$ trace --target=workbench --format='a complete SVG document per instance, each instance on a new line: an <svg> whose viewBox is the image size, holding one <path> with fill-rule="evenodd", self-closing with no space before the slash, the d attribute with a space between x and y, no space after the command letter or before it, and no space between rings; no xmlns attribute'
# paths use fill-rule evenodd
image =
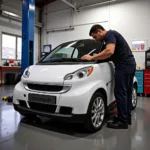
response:
<svg viewBox="0 0 150 150"><path fill-rule="evenodd" d="M0 86L2 86L4 82L4 73L15 73L19 74L21 71L21 67L17 66L0 66Z"/></svg>

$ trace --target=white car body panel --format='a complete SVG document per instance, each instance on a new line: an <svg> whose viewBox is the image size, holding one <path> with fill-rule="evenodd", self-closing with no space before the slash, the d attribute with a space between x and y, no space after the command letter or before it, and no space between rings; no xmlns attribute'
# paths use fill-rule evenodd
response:
<svg viewBox="0 0 150 150"><path fill-rule="evenodd" d="M73 114L86 114L91 99L94 93L99 89L104 89L107 95L107 104L110 104L114 99L113 90L113 86L114 86L112 81L114 76L113 67L112 63L103 63L99 64L95 64L71 65L36 65L32 66L29 68L30 74L29 78L26 78L22 77L22 81L16 85L14 92L13 103L15 104L19 104L17 100L23 100L27 102L28 105L28 94L30 93L55 96L57 97L57 101L56 103L58 107L57 106L56 114L58 110L59 112L59 106L65 106L72 107L73 109ZM58 93L54 93L50 94L46 92L35 92L26 90L23 84L23 83L27 83L35 83L46 84L46 85L50 84L59 85L71 85L71 89L68 92L60 94ZM93 73L88 77L81 79L64 80L65 75L69 73L71 73L80 69L89 66L93 66L94 68ZM23 97L25 93L26 97ZM108 86L105 84L109 83Z"/></svg>
<svg viewBox="0 0 150 150"><path fill-rule="evenodd" d="M105 49L105 44L102 42L90 39L86 40L82 40L71 42L64 43L57 47L49 54L41 60L38 64L31 66L27 69L22 77L20 82L15 86L13 98L14 108L23 109L27 111L33 112L34 114L39 112L39 114L49 113L50 105L53 105L55 107L52 115L61 115L60 111L62 107L69 108L71 112L70 116L79 115L86 115L91 101L92 97L97 90L101 90L102 97L108 106L115 100L114 95L114 77L115 73L114 64L111 62L104 62L98 63L97 61L93 62L80 60L82 59L80 58L86 54L94 55ZM80 77L76 73L74 73L82 69L81 74L83 75ZM91 66L93 70L92 73L89 73L89 69ZM134 82L137 82L136 78L134 78ZM23 102L23 106L19 106ZM66 80L66 74L68 78ZM54 100L52 104L52 99ZM31 95L31 99L29 98ZM42 106L42 110L40 109ZM23 107L25 108L18 108Z"/></svg>

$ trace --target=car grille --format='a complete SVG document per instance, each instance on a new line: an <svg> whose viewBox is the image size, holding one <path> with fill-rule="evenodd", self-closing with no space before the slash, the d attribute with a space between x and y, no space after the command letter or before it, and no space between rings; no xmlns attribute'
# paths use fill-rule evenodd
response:
<svg viewBox="0 0 150 150"><path fill-rule="evenodd" d="M29 102L29 105L31 109L43 112L50 113L55 113L56 109L57 106L55 105L39 104L40 103Z"/></svg>
<svg viewBox="0 0 150 150"><path fill-rule="evenodd" d="M28 103L30 107L30 109L42 112L49 113L55 113L56 109L57 106L55 105L42 104L33 102L28 102ZM21 107L28 108L26 102L22 100L19 100L19 103Z"/></svg>
<svg viewBox="0 0 150 150"><path fill-rule="evenodd" d="M28 89L32 90L41 91L54 92L59 92L63 90L63 86L55 85L46 85L34 84L28 83L27 85Z"/></svg>
<svg viewBox="0 0 150 150"><path fill-rule="evenodd" d="M27 107L27 103L25 101L21 100L19 100L19 102L20 106L26 108L42 112L47 113L55 113L57 106L55 105L44 104L33 102L28 102L28 103L30 107L30 108ZM59 112L59 114L67 115L71 115L72 113L72 108L71 107L67 107L61 106Z"/></svg>

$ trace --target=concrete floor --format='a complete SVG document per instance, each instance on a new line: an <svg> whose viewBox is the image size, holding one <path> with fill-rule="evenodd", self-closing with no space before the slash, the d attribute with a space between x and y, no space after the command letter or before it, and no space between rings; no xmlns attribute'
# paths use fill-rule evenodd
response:
<svg viewBox="0 0 150 150"><path fill-rule="evenodd" d="M150 98L139 97L138 107L133 113L133 125L127 130L115 130L109 129L104 126L102 130L94 134L89 134L85 132L82 126L73 124L67 124L62 122L58 122L43 118L38 120L38 119L32 122L27 121L26 118L22 118L18 113L14 111L13 107L5 102L0 101L0 150L84 150L143 150L149 150L150 144ZM13 90L13 86L6 87L0 88L0 96L7 95L12 95Z"/></svg>

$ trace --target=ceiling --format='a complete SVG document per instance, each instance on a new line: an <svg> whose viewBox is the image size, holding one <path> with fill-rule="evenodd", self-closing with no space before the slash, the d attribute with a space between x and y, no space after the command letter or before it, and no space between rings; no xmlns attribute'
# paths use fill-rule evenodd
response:
<svg viewBox="0 0 150 150"><path fill-rule="evenodd" d="M52 2L57 1L55 0L35 0L36 6L41 7Z"/></svg>
<svg viewBox="0 0 150 150"><path fill-rule="evenodd" d="M43 6L53 2L57 0L35 0L35 2L36 6L40 7L44 7ZM122 1L127 1L125 0L91 0L91 3L89 0L88 3L91 4L95 3L95 4L100 2L111 1L119 1L117 2ZM81 0L77 0L77 2L81 2L79 3L84 2L85 5L87 2L86 0L82 1ZM70 0L66 0L68 1Z"/></svg>

